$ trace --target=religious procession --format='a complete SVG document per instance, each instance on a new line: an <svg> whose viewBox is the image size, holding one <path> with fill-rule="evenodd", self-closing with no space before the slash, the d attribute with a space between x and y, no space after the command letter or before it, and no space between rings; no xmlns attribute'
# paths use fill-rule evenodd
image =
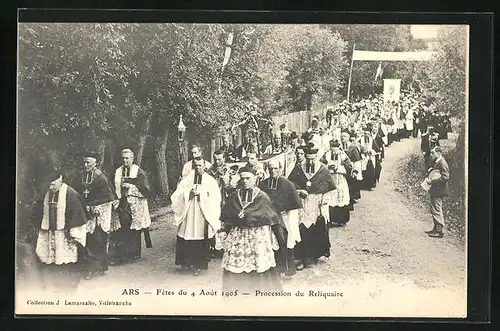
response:
<svg viewBox="0 0 500 331"><path fill-rule="evenodd" d="M248 142L235 148L226 147L213 152L214 165L210 163L199 145L191 145L190 159L182 168L182 175L171 197L171 202L177 234L175 249L175 264L185 272L196 276L208 268L210 260L219 259L223 270L223 290L280 290L282 280L289 279L305 268L312 268L319 263L327 263L332 245L328 233L338 227L345 227L351 220L350 214L362 200L362 192L375 190L383 177L384 153L393 143L420 136L425 163L421 167L425 173L440 156L439 141L447 138L450 128L445 114L434 113L416 94L402 94L400 102L388 102L384 105L382 95L340 104L326 109L324 118L313 117L306 132L287 132L283 125L280 134L273 136L274 146L257 146L258 136L249 137ZM134 163L134 151L125 148L122 152L123 165L116 169L111 181L96 167L99 157L96 151L87 151L81 154L84 169L73 183L65 183L62 172L54 172L49 190L41 207L42 222L35 251L41 261L60 273L63 266L80 268L73 276L83 270L85 280L105 274L109 266L122 265L141 258L142 236L148 249L152 247L149 229L151 222L148 204L150 186L146 173ZM442 208L436 214L433 230L427 231L429 236L443 238ZM436 186L447 181L446 173L429 184ZM292 155L292 162L285 167L286 160L281 155Z"/></svg>
<svg viewBox="0 0 500 331"><path fill-rule="evenodd" d="M196 279L201 284L212 268L222 270L220 284L224 291L278 291L304 273L332 263L337 257L330 252L339 250L342 242L331 238L352 226L360 226L373 218L356 213L358 207L367 216L364 198L369 195L384 199L386 194L376 192L396 168L386 169L386 158L393 148L409 153L405 148L418 141L417 161L409 164L418 168L419 186L430 198L430 214L423 217L431 226L420 234L438 242L447 236L442 202L449 193L450 170L441 145L453 134L452 118L457 116L441 106L437 98L429 98L425 89L418 89L398 78L382 79L383 61L393 61L400 53L371 52L369 57L353 45L346 97L328 99L312 111L310 98L300 113L286 112L280 117L264 109L264 103L244 101L244 111L227 112L207 110L193 111L189 102L177 112L140 113L141 105L133 104L131 118L126 120L112 106L108 115L98 111L87 123L95 123L77 134L94 137L110 130L113 139L101 139L101 148L84 148L79 136L67 138L72 142L66 154L45 153L52 163L67 164L75 175L69 177L64 167L53 167L46 173L42 197L31 210L27 227L33 234L32 240L43 288L58 291L72 291L96 279L113 284L113 270L123 270L124 276L153 249L160 258L170 256L158 264L140 265L141 276L153 272L164 275L167 281L173 274ZM355 61L379 63L375 78L356 77L371 88L371 92L351 94L354 85L353 66ZM43 125L37 125L27 135L59 137ZM404 61L426 61L431 59L426 52L409 52ZM63 109L61 115L69 126L60 132L71 132L73 123L80 115L73 115ZM135 144L120 126L142 123L134 127L139 143ZM170 227L158 228L157 211L169 209L170 214L161 216ZM144 167L144 155L150 152L158 170ZM219 126L209 139L202 134L212 120ZM182 86L177 90L197 102L204 94L190 94ZM230 68L231 51L226 52L221 75ZM222 78L210 93L223 93L224 87ZM30 246L24 245L17 250L28 257ZM234 34L230 34L225 48L231 49ZM252 38L251 32L239 31L241 37ZM203 129L190 132L189 143L187 126ZM165 240L173 230L174 242ZM39 176L36 167L31 170L34 177ZM174 265L177 271L173 272L166 265ZM158 189L168 194L156 195Z"/></svg>

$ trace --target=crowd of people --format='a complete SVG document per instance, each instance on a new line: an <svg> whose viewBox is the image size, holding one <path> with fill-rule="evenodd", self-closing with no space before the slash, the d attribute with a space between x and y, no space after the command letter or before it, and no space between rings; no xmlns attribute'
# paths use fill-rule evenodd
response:
<svg viewBox="0 0 500 331"><path fill-rule="evenodd" d="M439 139L446 139L451 126L447 114L437 114L418 99L417 95L409 93L402 96L400 102L384 103L381 96L370 97L351 103L344 101L336 107L327 109L324 118L314 117L308 130L300 134L292 133L286 149L295 151L295 163L287 175L283 171L283 164L275 158L263 163L258 156L264 154L250 145L245 150L245 165L228 164L227 150L219 149L213 153L213 165L208 161L199 145L191 147L191 160L184 165L178 184L170 199L176 231L175 263L184 271L196 276L208 268L210 259L220 259L223 272L223 290L281 289L283 280L292 278L297 272L328 260L331 247L329 236L330 228L346 226L356 205L362 201L362 192L374 190L380 182L386 148L403 139L421 136L426 169L429 173L437 163L442 176L429 176L428 184L445 185L447 178L443 173L445 165L440 154ZM69 289L75 288L83 270L86 280L104 274L110 265L124 264L140 258L142 236L148 248L152 246L149 230L151 223L148 203L151 187L146 174L134 161L134 153L128 148L122 151L123 166L118 167L110 180L97 168L98 156L93 150L82 154L83 170L73 183L66 183L62 172L56 171L51 175L50 188L37 209L37 219L41 220L36 247L36 254L44 267L46 280L56 279L59 287L66 284ZM442 205L435 199L433 217L435 225L428 235L442 238Z"/></svg>

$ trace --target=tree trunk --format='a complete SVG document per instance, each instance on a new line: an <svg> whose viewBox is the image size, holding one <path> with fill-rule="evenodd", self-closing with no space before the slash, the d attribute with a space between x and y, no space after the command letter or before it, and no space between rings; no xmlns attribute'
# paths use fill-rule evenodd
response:
<svg viewBox="0 0 500 331"><path fill-rule="evenodd" d="M168 169L166 159L166 151L167 143L169 135L169 130L165 129L163 136L157 137L156 140L156 161L158 169L158 176L160 191L164 196L169 196Z"/></svg>
<svg viewBox="0 0 500 331"><path fill-rule="evenodd" d="M211 142L210 150L210 154L211 155L207 156L210 160L211 164L212 163L214 162L213 155L213 154L217 148L216 143L216 139L212 137Z"/></svg>
<svg viewBox="0 0 500 331"><path fill-rule="evenodd" d="M106 162L105 156L106 158L106 141L105 139L101 139L99 143L99 149L98 151L100 159L99 164L100 162L101 167L105 167L106 163L105 160Z"/></svg>
<svg viewBox="0 0 500 331"><path fill-rule="evenodd" d="M136 160L137 165L141 167L141 163L144 152L145 147L147 140L148 135L149 133L150 125L152 117L152 113L150 113L146 119L146 120L143 125L140 137L138 150Z"/></svg>
<svg viewBox="0 0 500 331"><path fill-rule="evenodd" d="M115 151L116 143L114 139L109 139L108 142L108 148L109 162L109 166L111 170L110 175L114 174L115 168L116 170L115 163Z"/></svg>

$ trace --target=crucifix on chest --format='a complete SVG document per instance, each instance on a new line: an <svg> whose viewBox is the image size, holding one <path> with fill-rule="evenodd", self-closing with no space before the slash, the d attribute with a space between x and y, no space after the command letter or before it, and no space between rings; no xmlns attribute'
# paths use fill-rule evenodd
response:
<svg viewBox="0 0 500 331"><path fill-rule="evenodd" d="M86 172L84 178L83 183L85 187L85 189L83 192L84 198L87 199L89 194L90 194L89 185L92 183L93 179L93 172L89 171L91 172Z"/></svg>

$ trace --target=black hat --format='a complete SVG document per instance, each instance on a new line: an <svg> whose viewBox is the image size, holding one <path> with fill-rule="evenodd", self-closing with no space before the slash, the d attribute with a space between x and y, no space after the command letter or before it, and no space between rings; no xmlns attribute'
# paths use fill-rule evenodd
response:
<svg viewBox="0 0 500 331"><path fill-rule="evenodd" d="M254 175L258 174L257 173L257 172L254 168L247 165L245 165L245 166L239 169L238 173L240 173L240 174L244 172L252 173Z"/></svg>
<svg viewBox="0 0 500 331"><path fill-rule="evenodd" d="M54 168L47 173L46 180L50 182L54 181L58 179L63 176L63 172L60 169Z"/></svg>
<svg viewBox="0 0 500 331"><path fill-rule="evenodd" d="M330 142L330 146L333 147L340 147L340 144L338 140L336 138L335 140L331 140Z"/></svg>
<svg viewBox="0 0 500 331"><path fill-rule="evenodd" d="M99 159L99 153L97 151L90 149L88 149L80 153L80 157L85 158L85 157L89 157L93 158L97 160Z"/></svg>
<svg viewBox="0 0 500 331"><path fill-rule="evenodd" d="M232 170L237 171L239 170L239 166L237 165L233 165L229 168Z"/></svg>
<svg viewBox="0 0 500 331"><path fill-rule="evenodd" d="M297 133L294 131L290 134L290 139L297 139L298 137Z"/></svg>
<svg viewBox="0 0 500 331"><path fill-rule="evenodd" d="M315 147L314 143L308 143L306 147L304 149L304 153L307 155L316 155L320 149Z"/></svg>

